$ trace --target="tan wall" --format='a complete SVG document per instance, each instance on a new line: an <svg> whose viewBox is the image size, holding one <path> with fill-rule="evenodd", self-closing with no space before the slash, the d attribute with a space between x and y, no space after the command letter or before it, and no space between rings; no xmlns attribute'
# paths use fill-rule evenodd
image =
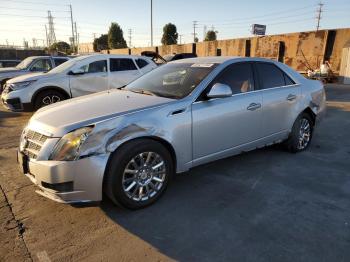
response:
<svg viewBox="0 0 350 262"><path fill-rule="evenodd" d="M218 49L221 49L221 56L245 56L246 41L250 39L251 43L250 55L253 57L261 57L273 59L278 59L279 41L284 42L285 50L283 61L290 66L299 71L307 71L309 66L314 69L318 68L323 61L329 30L321 30L317 32L314 31L265 36L233 39L196 43L196 52L198 56L216 56ZM341 60L341 52L346 42L350 40L350 27L343 29L336 29L336 34L331 55L329 61L334 72L339 72ZM156 51L157 47L159 55L173 54L172 53L192 52L192 44L185 44L183 45L174 45L143 48L131 48L131 54L139 54L143 51L147 50ZM109 51L122 54L127 53L128 49L118 49Z"/></svg>
<svg viewBox="0 0 350 262"><path fill-rule="evenodd" d="M78 46L78 53L81 54L87 54L94 53L93 47L93 43L80 43Z"/></svg>

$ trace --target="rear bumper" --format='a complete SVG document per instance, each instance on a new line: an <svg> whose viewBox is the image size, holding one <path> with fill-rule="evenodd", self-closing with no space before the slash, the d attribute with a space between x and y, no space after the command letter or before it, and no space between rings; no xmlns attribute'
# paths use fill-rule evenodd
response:
<svg viewBox="0 0 350 262"><path fill-rule="evenodd" d="M93 156L74 161L42 161L28 160L27 163L23 163L23 154L18 151L18 161L21 169L25 176L29 178L38 188L37 193L57 202L64 203L79 203L101 201L102 199L102 189L103 177L109 154ZM25 164L26 168L22 168Z"/></svg>

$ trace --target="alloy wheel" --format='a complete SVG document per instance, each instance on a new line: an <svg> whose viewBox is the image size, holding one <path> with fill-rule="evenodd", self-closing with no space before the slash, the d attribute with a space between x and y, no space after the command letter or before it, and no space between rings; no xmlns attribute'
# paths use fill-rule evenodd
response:
<svg viewBox="0 0 350 262"><path fill-rule="evenodd" d="M299 139L298 144L298 149L301 150L305 149L308 145L310 141L311 135L311 126L309 120L305 118L302 118L300 121Z"/></svg>
<svg viewBox="0 0 350 262"><path fill-rule="evenodd" d="M48 105L61 101L61 98L59 96L53 95L49 95L45 96L42 100L42 102L44 105Z"/></svg>
<svg viewBox="0 0 350 262"><path fill-rule="evenodd" d="M122 180L122 184L124 192L129 198L137 202L144 201L148 200L154 197L161 189L164 185L164 182L167 175L165 162L163 158L158 154L154 152L144 152L135 156L129 161L124 170Z"/></svg>

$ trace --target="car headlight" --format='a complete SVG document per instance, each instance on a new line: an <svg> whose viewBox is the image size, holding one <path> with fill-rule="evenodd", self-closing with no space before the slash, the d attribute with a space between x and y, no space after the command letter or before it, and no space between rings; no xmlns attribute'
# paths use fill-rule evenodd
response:
<svg viewBox="0 0 350 262"><path fill-rule="evenodd" d="M29 86L34 82L37 80L31 80L29 81L17 82L10 84L10 88L13 90L17 90L25 88Z"/></svg>
<svg viewBox="0 0 350 262"><path fill-rule="evenodd" d="M94 127L85 127L76 130L65 135L61 138L54 148L49 158L49 160L63 161L71 161L75 160L79 158L79 150L82 144L85 142L93 128Z"/></svg>

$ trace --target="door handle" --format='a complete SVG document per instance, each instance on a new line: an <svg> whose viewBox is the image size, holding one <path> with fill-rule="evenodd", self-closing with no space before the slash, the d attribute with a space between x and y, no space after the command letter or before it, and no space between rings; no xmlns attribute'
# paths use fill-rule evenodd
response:
<svg viewBox="0 0 350 262"><path fill-rule="evenodd" d="M247 110L253 111L257 109L261 108L261 104L259 103L251 103L247 108Z"/></svg>
<svg viewBox="0 0 350 262"><path fill-rule="evenodd" d="M286 99L289 101L292 101L296 99L298 97L296 95L290 94L289 94Z"/></svg>

